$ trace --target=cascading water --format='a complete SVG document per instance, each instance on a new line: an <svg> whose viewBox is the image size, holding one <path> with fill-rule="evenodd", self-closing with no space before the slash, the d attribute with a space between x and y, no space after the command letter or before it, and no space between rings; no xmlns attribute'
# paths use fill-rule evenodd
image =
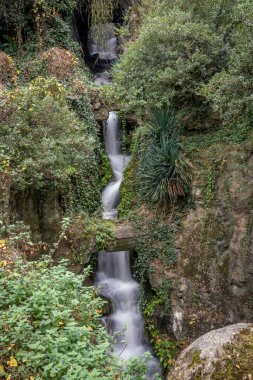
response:
<svg viewBox="0 0 253 380"><path fill-rule="evenodd" d="M99 253L97 279L97 283L100 294L107 298L111 301L113 311L111 315L104 317L103 321L110 335L114 336L115 340L114 349L116 354L121 358L124 363L131 358L140 356L147 352L151 351L149 346L144 344L143 339L143 330L144 332L143 320L139 308L139 284L131 277L130 262L130 252L105 252L103 251ZM118 118L115 112L110 112L109 117L104 127L104 137L105 145L109 158L114 177L113 181L109 183L102 193L103 213L104 219L117 219L118 213L117 208L120 198L120 185L122 181L124 169L125 169L129 160L128 156L123 154L121 146L119 122ZM154 375L160 372L160 368L157 360L152 355L147 365L147 379L152 379ZM96 74L95 83L99 85L103 85L109 82L107 72L102 72ZM98 52L102 59L111 55L111 50L108 52ZM114 38L110 35L111 40ZM112 47L108 43L107 46Z"/></svg>
<svg viewBox="0 0 253 380"><path fill-rule="evenodd" d="M115 29L114 24L105 24L103 25L95 26L90 29L89 40L89 51L91 57L97 55L100 60L109 61L114 61L117 57L117 40L114 29Z"/></svg>
<svg viewBox="0 0 253 380"><path fill-rule="evenodd" d="M119 193L120 185L122 181L123 172L130 158L126 155L123 155L121 150L120 135L118 118L115 112L110 112L109 117L106 123L104 130L104 138L106 150L108 154L112 171L114 176L114 180L107 185L102 194L102 201L104 210L103 215L104 219L113 219L117 218L118 213L117 208L120 198Z"/></svg>

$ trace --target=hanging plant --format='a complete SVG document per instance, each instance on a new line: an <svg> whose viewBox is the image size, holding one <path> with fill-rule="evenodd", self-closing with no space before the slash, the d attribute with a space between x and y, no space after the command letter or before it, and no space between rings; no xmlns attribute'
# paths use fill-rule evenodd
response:
<svg viewBox="0 0 253 380"><path fill-rule="evenodd" d="M90 0L89 10L90 16L90 21L92 26L96 26L96 25L108 23L112 22L114 10L118 4L118 0Z"/></svg>

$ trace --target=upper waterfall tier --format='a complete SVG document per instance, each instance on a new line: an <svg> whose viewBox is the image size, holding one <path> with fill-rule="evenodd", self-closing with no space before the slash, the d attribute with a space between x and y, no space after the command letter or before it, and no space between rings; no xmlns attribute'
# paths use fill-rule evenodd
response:
<svg viewBox="0 0 253 380"><path fill-rule="evenodd" d="M106 61L114 61L117 57L117 38L115 34L115 28L114 24L105 24L101 25L95 26L90 29L89 36L89 52L90 56L97 56L99 60Z"/></svg>
<svg viewBox="0 0 253 380"><path fill-rule="evenodd" d="M123 177L123 173L126 167L129 160L129 156L122 154L121 144L120 137L119 120L115 112L110 112L109 117L104 127L104 138L106 150L107 151L114 177L113 181L108 184L104 190L102 194L102 200L104 211L103 215L104 219L116 219L118 214L117 207L120 200L120 187Z"/></svg>

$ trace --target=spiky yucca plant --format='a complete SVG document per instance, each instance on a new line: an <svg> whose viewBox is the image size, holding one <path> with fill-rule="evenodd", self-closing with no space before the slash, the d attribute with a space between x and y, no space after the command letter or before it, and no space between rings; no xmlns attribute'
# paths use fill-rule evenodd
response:
<svg viewBox="0 0 253 380"><path fill-rule="evenodd" d="M155 203L161 206L166 206L171 203L175 203L179 197L184 197L190 192L192 177L192 166L183 153L180 146L178 137L179 133L179 124L178 119L172 111L168 110L160 110L154 112L151 122L151 126L147 136L147 148L141 160L139 175L142 193L145 200Z"/></svg>

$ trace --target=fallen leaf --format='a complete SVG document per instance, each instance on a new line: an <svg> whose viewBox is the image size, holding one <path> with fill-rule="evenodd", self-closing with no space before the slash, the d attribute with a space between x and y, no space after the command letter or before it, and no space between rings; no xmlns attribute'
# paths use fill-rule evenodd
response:
<svg viewBox="0 0 253 380"><path fill-rule="evenodd" d="M16 359L12 356L11 356L9 361L7 361L7 364L11 367L17 367L18 365L18 363Z"/></svg>

